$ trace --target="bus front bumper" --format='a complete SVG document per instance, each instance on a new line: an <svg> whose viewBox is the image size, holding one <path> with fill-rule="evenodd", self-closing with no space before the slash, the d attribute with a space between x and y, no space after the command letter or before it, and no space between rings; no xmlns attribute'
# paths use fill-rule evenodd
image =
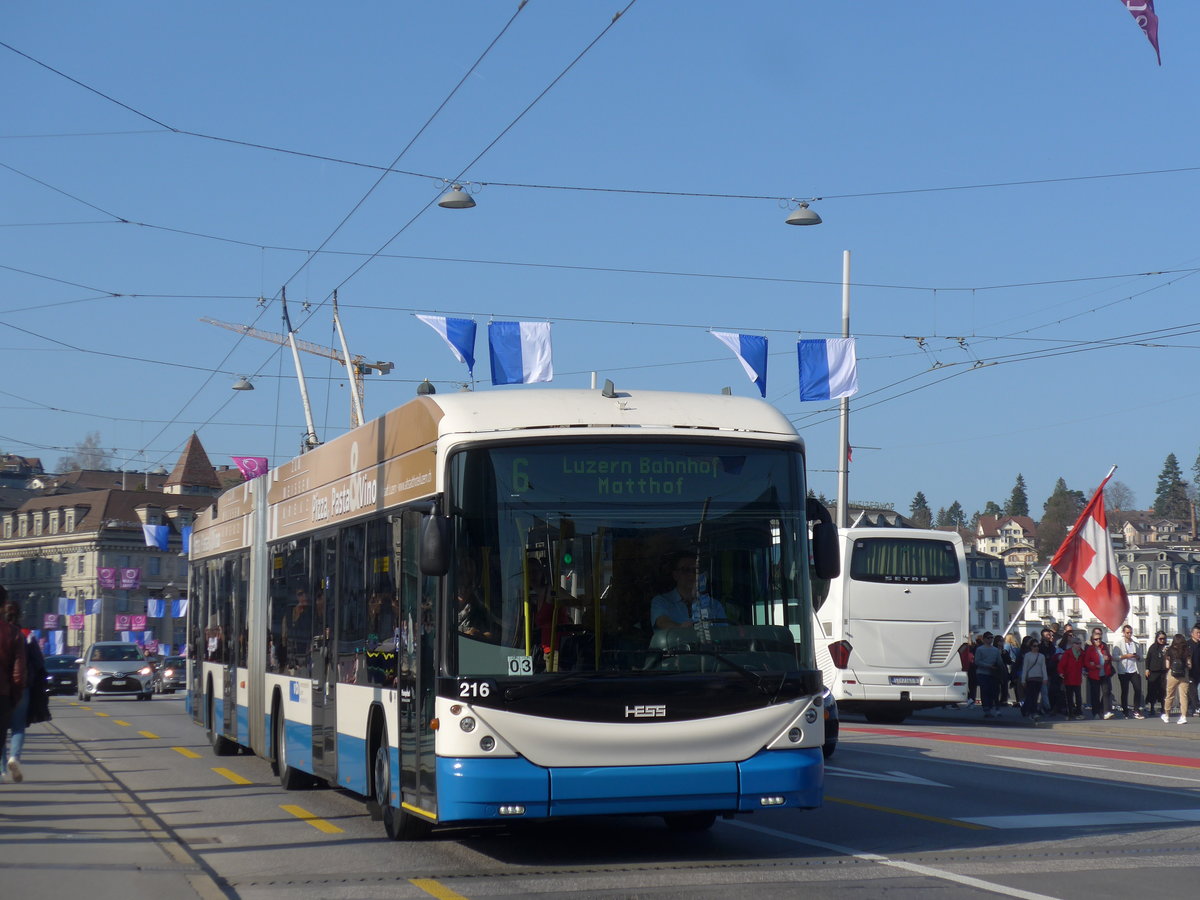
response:
<svg viewBox="0 0 1200 900"><path fill-rule="evenodd" d="M522 758L437 758L438 822L549 818L563 816L661 814L696 811L745 812L778 807L819 808L823 798L823 762L821 747L791 750L765 750L742 762L671 765L556 768L542 768Z"/></svg>

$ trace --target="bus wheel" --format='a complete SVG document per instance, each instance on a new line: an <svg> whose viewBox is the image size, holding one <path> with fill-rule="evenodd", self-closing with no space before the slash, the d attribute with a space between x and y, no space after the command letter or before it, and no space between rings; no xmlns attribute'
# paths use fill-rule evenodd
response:
<svg viewBox="0 0 1200 900"><path fill-rule="evenodd" d="M386 734L383 734L376 752L374 767L375 800L380 809L385 831L388 837L393 840L415 841L427 838L432 830L430 824L401 808L391 806L391 774L390 751Z"/></svg>
<svg viewBox="0 0 1200 900"><path fill-rule="evenodd" d="M286 790L297 790L305 786L306 780L303 773L287 764L285 726L281 709L276 707L273 717L273 730L272 745L274 758L272 767L279 780L281 787Z"/></svg>
<svg viewBox="0 0 1200 900"><path fill-rule="evenodd" d="M213 699L210 692L207 704L207 714L208 738L214 754L218 756L231 756L236 754L238 750L237 745L218 732L214 718ZM142 699L149 699L148 694Z"/></svg>
<svg viewBox="0 0 1200 900"><path fill-rule="evenodd" d="M675 832L686 833L701 832L710 829L715 822L716 812L689 812L687 813L677 813L665 815L664 820L668 829Z"/></svg>

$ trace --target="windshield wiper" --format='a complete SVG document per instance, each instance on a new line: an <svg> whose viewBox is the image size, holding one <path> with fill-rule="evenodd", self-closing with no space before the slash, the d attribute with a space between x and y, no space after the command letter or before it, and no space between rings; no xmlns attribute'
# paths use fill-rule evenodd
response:
<svg viewBox="0 0 1200 900"><path fill-rule="evenodd" d="M769 692L762 679L758 674L718 652L707 648L673 648L662 651L661 659L690 655L699 655L711 657L728 666L752 682L764 696L769 696Z"/></svg>

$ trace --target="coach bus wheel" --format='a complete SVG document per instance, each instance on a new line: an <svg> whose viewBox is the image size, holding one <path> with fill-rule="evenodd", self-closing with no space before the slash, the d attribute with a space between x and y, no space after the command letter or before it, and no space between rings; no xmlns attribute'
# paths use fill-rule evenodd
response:
<svg viewBox="0 0 1200 900"><path fill-rule="evenodd" d="M392 840L416 841L426 839L432 830L430 824L403 809L392 806L391 799L391 776L390 751L386 734L383 734L377 749L374 766L375 801L379 805L386 834Z"/></svg>
<svg viewBox="0 0 1200 900"><path fill-rule="evenodd" d="M279 780L280 786L286 790L297 790L305 786L307 782L304 773L288 765L285 736L285 725L281 709L277 706L272 717L273 723L272 749L274 758L272 767Z"/></svg>
<svg viewBox="0 0 1200 900"><path fill-rule="evenodd" d="M682 833L692 833L708 830L715 822L716 812L689 812L687 813L677 813L665 815L664 820L669 830Z"/></svg>

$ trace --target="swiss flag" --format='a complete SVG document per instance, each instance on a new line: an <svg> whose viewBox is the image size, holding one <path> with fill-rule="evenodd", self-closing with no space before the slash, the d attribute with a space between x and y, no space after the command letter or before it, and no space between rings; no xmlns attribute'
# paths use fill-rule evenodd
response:
<svg viewBox="0 0 1200 900"><path fill-rule="evenodd" d="M1051 566L1110 630L1117 630L1128 616L1130 608L1127 592L1119 576L1116 560L1107 526L1103 497L1103 488L1109 478L1104 479L1051 561Z"/></svg>

